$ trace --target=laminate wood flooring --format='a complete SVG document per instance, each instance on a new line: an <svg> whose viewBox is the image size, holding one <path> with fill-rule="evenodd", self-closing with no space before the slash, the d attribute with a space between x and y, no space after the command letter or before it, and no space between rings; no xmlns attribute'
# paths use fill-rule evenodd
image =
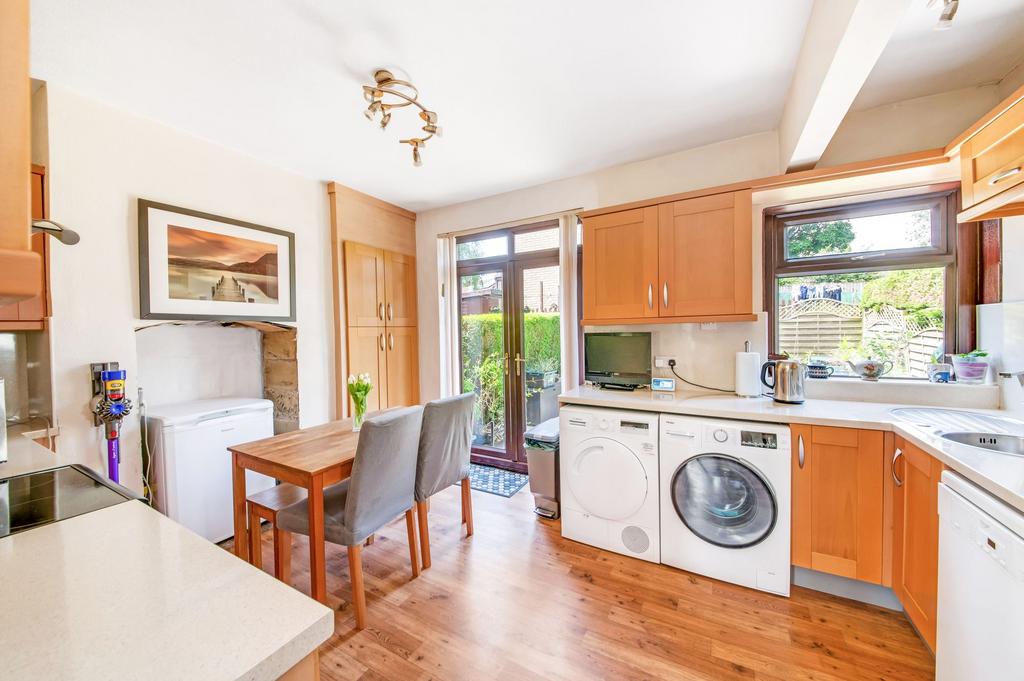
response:
<svg viewBox="0 0 1024 681"><path fill-rule="evenodd" d="M474 492L475 536L465 538L460 523L459 488L455 487L432 498L430 516L432 567L412 581L404 520L398 517L363 552L369 623L363 632L355 632L345 549L327 544L328 604L337 610L335 635L321 647L321 670L324 681L528 680L580 681L608 680L921 681L934 679L934 659L902 614L794 586L788 600L660 565L651 564L562 539L557 522L541 520L532 513L532 499L526 489L510 499ZM293 539L292 585L309 594L308 552L305 536ZM264 567L272 570L270 527L263 532Z"/></svg>

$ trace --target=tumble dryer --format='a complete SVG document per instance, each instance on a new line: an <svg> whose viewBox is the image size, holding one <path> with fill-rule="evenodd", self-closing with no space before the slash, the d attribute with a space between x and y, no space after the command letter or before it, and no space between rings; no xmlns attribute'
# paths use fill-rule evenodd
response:
<svg viewBox="0 0 1024 681"><path fill-rule="evenodd" d="M560 410L562 519L561 536L596 547L653 562L660 561L658 471L658 414L571 406Z"/></svg>

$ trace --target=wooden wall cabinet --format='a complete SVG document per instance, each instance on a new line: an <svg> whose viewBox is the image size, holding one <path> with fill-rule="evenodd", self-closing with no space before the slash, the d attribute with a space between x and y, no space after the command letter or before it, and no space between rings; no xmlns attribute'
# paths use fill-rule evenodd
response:
<svg viewBox="0 0 1024 681"><path fill-rule="evenodd" d="M883 583L883 512L884 432L878 431L818 426L792 425L792 563L798 566L878 584Z"/></svg>
<svg viewBox="0 0 1024 681"><path fill-rule="evenodd" d="M934 651L936 631L939 515L938 510L938 488L943 465L915 445L898 438L889 482L893 487L893 590L903 605L908 616L927 643Z"/></svg>
<svg viewBox="0 0 1024 681"><path fill-rule="evenodd" d="M1024 214L1024 86L951 144L952 149L959 143L963 210L958 216L959 222L966 222Z"/></svg>
<svg viewBox="0 0 1024 681"><path fill-rule="evenodd" d="M748 321L756 318L752 311L752 220L750 189L703 196L655 205L583 217L583 324L719 321Z"/></svg>
<svg viewBox="0 0 1024 681"><path fill-rule="evenodd" d="M29 330L43 330L50 315L48 277L49 249L49 237L44 234L32 234L30 242L32 251L39 256L43 264L39 272L38 283L40 294L31 298L5 306L0 306L0 331ZM31 211L32 221L46 218L45 195L45 170L40 166L33 166L30 176L31 198Z"/></svg>
<svg viewBox="0 0 1024 681"><path fill-rule="evenodd" d="M29 0L6 0L0 3L0 305L12 305L40 295L43 264L38 252L32 248L30 237L32 210L30 167L31 113L31 88L29 72Z"/></svg>
<svg viewBox="0 0 1024 681"><path fill-rule="evenodd" d="M411 256L346 240L344 244L344 282L347 312L347 339L348 361L347 374L370 373L374 386L368 398L368 411L392 407L411 405L419 402L418 372L418 352L416 328L416 282L415 259Z"/></svg>

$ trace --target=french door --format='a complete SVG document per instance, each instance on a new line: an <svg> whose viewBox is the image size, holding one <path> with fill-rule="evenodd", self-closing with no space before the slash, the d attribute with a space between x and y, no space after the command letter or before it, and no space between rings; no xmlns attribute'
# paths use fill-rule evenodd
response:
<svg viewBox="0 0 1024 681"><path fill-rule="evenodd" d="M477 393L477 404L474 414L473 462L526 472L524 434L531 427L558 415L557 397L561 387L560 290L561 281L558 253L558 225L545 224L476 236L460 244L505 239L505 250L495 255L464 258L458 266L461 371L462 389ZM500 244L464 249L471 255L498 249Z"/></svg>

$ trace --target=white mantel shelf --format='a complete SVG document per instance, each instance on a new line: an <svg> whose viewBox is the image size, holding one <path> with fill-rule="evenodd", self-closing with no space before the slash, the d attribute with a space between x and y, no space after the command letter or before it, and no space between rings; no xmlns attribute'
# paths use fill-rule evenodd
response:
<svg viewBox="0 0 1024 681"><path fill-rule="evenodd" d="M584 385L559 395L559 403L620 409L772 423L819 425L889 431L907 439L991 494L1024 512L1024 458L980 449L947 441L924 429L896 419L889 413L894 408L911 405L839 400L809 399L801 405L780 404L767 397L745 398L732 395L693 391L663 393L641 390L633 392L606 390ZM971 409L970 411L1006 417L1005 412L988 409Z"/></svg>
<svg viewBox="0 0 1024 681"><path fill-rule="evenodd" d="M3 652L3 678L20 679L190 681L269 681L278 678L329 638L334 629L334 612L135 500L0 539L0 648ZM0 478L66 464L38 444L12 434L11 461L0 465Z"/></svg>

